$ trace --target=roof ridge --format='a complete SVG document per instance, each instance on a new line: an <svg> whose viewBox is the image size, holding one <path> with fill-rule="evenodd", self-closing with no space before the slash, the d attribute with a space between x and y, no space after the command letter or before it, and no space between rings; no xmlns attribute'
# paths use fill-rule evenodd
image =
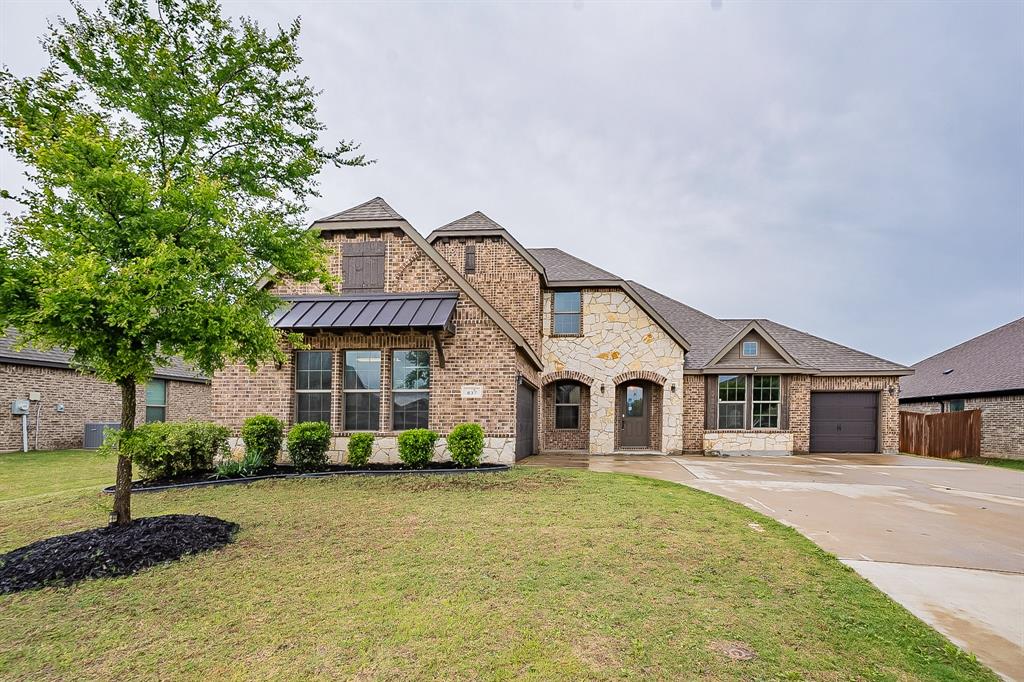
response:
<svg viewBox="0 0 1024 682"><path fill-rule="evenodd" d="M910 369L908 366L893 361L837 342L778 322L769 318L760 318L761 320L784 328L791 331L809 336L823 342L828 343L870 358L895 365L899 367Z"/></svg>
<svg viewBox="0 0 1024 682"><path fill-rule="evenodd" d="M457 231L461 229L495 229L507 231L505 228L480 210L476 210L437 228L432 232L449 231ZM483 226L479 225L469 225L475 221L483 222Z"/></svg>
<svg viewBox="0 0 1024 682"><path fill-rule="evenodd" d="M926 357L910 366L913 367L960 348L966 345L977 341L983 338L1001 331L1010 326L1024 322L1024 316L1006 323L988 331L977 335L948 348Z"/></svg>
<svg viewBox="0 0 1024 682"><path fill-rule="evenodd" d="M376 196L362 203L344 210L316 220L314 222L322 222L339 221L343 218L352 214L358 214L351 216L351 220L404 220L404 218L380 196ZM378 210L379 215L375 217L371 216L359 215L360 210L372 206Z"/></svg>

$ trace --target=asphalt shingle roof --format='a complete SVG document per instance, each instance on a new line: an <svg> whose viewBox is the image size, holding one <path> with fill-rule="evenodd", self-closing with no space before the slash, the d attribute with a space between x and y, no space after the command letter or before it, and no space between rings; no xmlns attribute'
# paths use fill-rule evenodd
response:
<svg viewBox="0 0 1024 682"><path fill-rule="evenodd" d="M1005 391L1024 391L1024 317L1016 320L921 361L912 366L916 373L901 380L901 399Z"/></svg>
<svg viewBox="0 0 1024 682"><path fill-rule="evenodd" d="M692 346L686 356L686 368L701 368L716 355L721 348L738 330L713 317L633 281L629 281L630 285L678 332L684 335Z"/></svg>
<svg viewBox="0 0 1024 682"><path fill-rule="evenodd" d="M613 274L556 248L537 248L528 250L544 267L547 281L551 284L574 281L596 281L619 280L620 278Z"/></svg>
<svg viewBox="0 0 1024 682"><path fill-rule="evenodd" d="M18 364L66 368L70 368L71 353L60 349L51 349L47 351L42 351L31 347L27 347L21 350L15 350L16 334L13 330L8 330L5 336L0 337L0 364ZM208 377L192 368L179 358L174 357L169 366L157 368L154 375L156 378L189 380L194 381L206 381Z"/></svg>
<svg viewBox="0 0 1024 682"><path fill-rule="evenodd" d="M349 222L383 220L405 220L397 212L380 197L376 197L359 205L317 220L316 222Z"/></svg>
<svg viewBox="0 0 1024 682"><path fill-rule="evenodd" d="M433 232L455 232L468 231L491 230L503 230L504 228L486 215L479 211L474 212L440 227Z"/></svg>

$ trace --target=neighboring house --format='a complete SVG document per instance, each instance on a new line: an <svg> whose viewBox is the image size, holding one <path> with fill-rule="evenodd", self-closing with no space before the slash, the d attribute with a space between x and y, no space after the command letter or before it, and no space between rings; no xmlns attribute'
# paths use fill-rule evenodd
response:
<svg viewBox="0 0 1024 682"><path fill-rule="evenodd" d="M287 363L263 366L254 374L240 364L216 373L213 382L213 417L237 433L245 416L267 412L287 422L324 419L333 426L332 455L340 460L352 431L377 433L376 458L394 458L398 431L426 426L444 435L460 422L479 422L486 432L486 459L507 462L535 452L568 451L599 453L622 451L685 452L896 452L898 448L898 380L912 370L766 320L719 320L556 249L526 249L501 226L478 212L441 227L425 238L380 198L313 223L331 250L329 269L343 280L340 291L328 294L317 284L297 284L272 272L260 283L283 299L275 327L304 334L308 348L288 350Z"/></svg>
<svg viewBox="0 0 1024 682"><path fill-rule="evenodd" d="M982 413L981 436L981 456L1024 459L1024 317L939 353L913 365L914 375L901 379L900 409L908 411L934 413L979 409Z"/></svg>
<svg viewBox="0 0 1024 682"><path fill-rule="evenodd" d="M0 402L5 413L0 420L0 451L21 450L23 445L23 421L21 416L12 414L12 403L19 400L30 400L30 409L27 419L29 448L43 450L98 446L104 427L119 424L121 412L121 394L118 386L72 369L69 364L71 354L59 350L39 351L30 347L20 350L14 350L16 334L10 329L0 340ZM176 360L171 366L160 368L148 384L137 389L137 421L178 421L190 419L208 420L210 416L210 394L209 379Z"/></svg>

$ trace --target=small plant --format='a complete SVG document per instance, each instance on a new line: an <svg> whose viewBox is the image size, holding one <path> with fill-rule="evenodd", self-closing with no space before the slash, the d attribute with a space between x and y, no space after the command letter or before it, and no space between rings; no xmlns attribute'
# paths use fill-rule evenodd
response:
<svg viewBox="0 0 1024 682"><path fill-rule="evenodd" d="M453 462L464 468L474 467L478 466L483 453L484 443L484 433L482 427L475 423L464 423L456 426L448 436L447 443Z"/></svg>
<svg viewBox="0 0 1024 682"><path fill-rule="evenodd" d="M273 466L277 459L283 440L283 423L278 419L270 415L258 414L245 419L241 431L241 436L245 446L246 460L252 457L251 462L259 470Z"/></svg>
<svg viewBox="0 0 1024 682"><path fill-rule="evenodd" d="M217 465L215 473L210 476L214 479L225 479L238 478L243 476L242 472L243 462L236 460L226 460Z"/></svg>
<svg viewBox="0 0 1024 682"><path fill-rule="evenodd" d="M399 434L398 440L399 457L404 464L411 468L424 468L433 458L435 444L439 437L437 433L428 429L412 429Z"/></svg>
<svg viewBox="0 0 1024 682"><path fill-rule="evenodd" d="M323 469L327 463L327 450L330 444L331 432L329 424L325 422L303 422L293 426L289 432L287 441L289 458L298 471L313 471Z"/></svg>
<svg viewBox="0 0 1024 682"><path fill-rule="evenodd" d="M122 455L129 457L140 469L145 478L167 478L190 473L214 470L214 462L229 450L227 440L230 433L227 428L208 422L154 422L141 425L128 434L113 432L100 449L104 452L118 451Z"/></svg>
<svg viewBox="0 0 1024 682"><path fill-rule="evenodd" d="M356 433L350 437L347 450L348 453L347 460L349 464L355 467L365 467L371 457L374 438L372 433Z"/></svg>

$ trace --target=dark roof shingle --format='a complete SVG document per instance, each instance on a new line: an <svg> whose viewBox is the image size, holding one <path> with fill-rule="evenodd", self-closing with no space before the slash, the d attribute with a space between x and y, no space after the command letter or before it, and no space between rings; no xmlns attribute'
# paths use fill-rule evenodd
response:
<svg viewBox="0 0 1024 682"><path fill-rule="evenodd" d="M502 226L481 212L477 211L451 222L434 230L434 232L456 232L469 231L492 230L505 230Z"/></svg>
<svg viewBox="0 0 1024 682"><path fill-rule="evenodd" d="M685 360L686 368L701 368L717 354L721 347L738 331L721 321L693 308L642 285L634 281L630 281L631 286L678 332L685 335L691 346Z"/></svg>
<svg viewBox="0 0 1024 682"><path fill-rule="evenodd" d="M901 381L901 399L1010 391L1024 391L1024 317L1007 324L923 360L912 366L915 371L913 376L904 377Z"/></svg>
<svg viewBox="0 0 1024 682"><path fill-rule="evenodd" d="M620 280L617 276L556 248L535 248L528 251L544 266L546 278L549 283L556 285L560 282L585 281L597 281Z"/></svg>
<svg viewBox="0 0 1024 682"><path fill-rule="evenodd" d="M380 197L375 197L367 202L320 219L315 222L347 222L389 220L405 220L397 212Z"/></svg>

